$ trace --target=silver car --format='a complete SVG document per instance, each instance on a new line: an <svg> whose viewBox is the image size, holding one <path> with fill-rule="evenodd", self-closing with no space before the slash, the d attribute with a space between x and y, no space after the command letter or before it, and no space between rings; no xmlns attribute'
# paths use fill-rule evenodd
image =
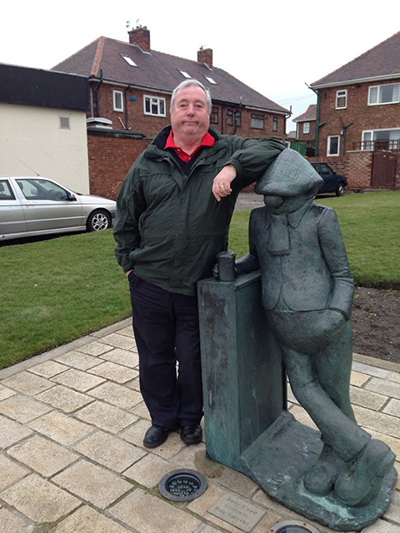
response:
<svg viewBox="0 0 400 533"><path fill-rule="evenodd" d="M0 241L18 238L76 231L98 231L106 229L112 226L116 210L116 205L115 201L100 197L76 193L61 185L49 179L42 177L0 177Z"/></svg>

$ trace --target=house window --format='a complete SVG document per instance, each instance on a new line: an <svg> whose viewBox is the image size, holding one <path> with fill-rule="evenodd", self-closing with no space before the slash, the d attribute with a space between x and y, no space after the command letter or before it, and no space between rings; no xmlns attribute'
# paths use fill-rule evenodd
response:
<svg viewBox="0 0 400 533"><path fill-rule="evenodd" d="M123 92L121 91L113 91L113 107L114 111L122 112L124 110L123 107Z"/></svg>
<svg viewBox="0 0 400 533"><path fill-rule="evenodd" d="M387 150L400 149L400 129L394 129L390 130L377 130L363 131L362 136L362 150L366 150L383 149Z"/></svg>
<svg viewBox="0 0 400 533"><path fill-rule="evenodd" d="M70 129L70 119L69 117L61 116L59 118L60 129Z"/></svg>
<svg viewBox="0 0 400 533"><path fill-rule="evenodd" d="M328 136L327 145L327 155L330 156L337 156L339 155L340 143L340 138L337 134L336 136Z"/></svg>
<svg viewBox="0 0 400 533"><path fill-rule="evenodd" d="M232 109L228 109L227 112L227 125L229 126L233 126L234 122L234 116L233 111Z"/></svg>
<svg viewBox="0 0 400 533"><path fill-rule="evenodd" d="M310 123L308 122L304 122L303 125L303 134L309 134L310 132Z"/></svg>
<svg viewBox="0 0 400 533"><path fill-rule="evenodd" d="M179 71L182 75L183 76L188 79L191 79L192 78L190 74L186 71L184 70L178 69Z"/></svg>
<svg viewBox="0 0 400 533"><path fill-rule="evenodd" d="M204 75L205 78L210 84L217 85L217 82L210 76Z"/></svg>
<svg viewBox="0 0 400 533"><path fill-rule="evenodd" d="M336 91L336 109L343 109L347 108L347 90L340 90Z"/></svg>
<svg viewBox="0 0 400 533"><path fill-rule="evenodd" d="M273 126L272 128L274 132L278 131L278 119L277 117L273 117Z"/></svg>
<svg viewBox="0 0 400 533"><path fill-rule="evenodd" d="M251 114L251 128L256 129L264 129L264 117L263 115L255 114Z"/></svg>
<svg viewBox="0 0 400 533"><path fill-rule="evenodd" d="M138 67L138 65L134 62L130 56L125 54L121 54L121 56L130 66L134 67Z"/></svg>
<svg viewBox="0 0 400 533"><path fill-rule="evenodd" d="M214 124L218 124L219 120L219 112L218 107L212 107L212 109L210 117L210 123Z"/></svg>
<svg viewBox="0 0 400 533"><path fill-rule="evenodd" d="M368 105L378 105L395 103L399 103L400 91L400 84L389 84L387 85L375 86L369 87Z"/></svg>
<svg viewBox="0 0 400 533"><path fill-rule="evenodd" d="M166 116L165 110L166 108L165 102L165 98L156 97L144 95L144 115L161 116Z"/></svg>
<svg viewBox="0 0 400 533"><path fill-rule="evenodd" d="M235 121L236 127L241 127L241 111L237 110L235 113Z"/></svg>

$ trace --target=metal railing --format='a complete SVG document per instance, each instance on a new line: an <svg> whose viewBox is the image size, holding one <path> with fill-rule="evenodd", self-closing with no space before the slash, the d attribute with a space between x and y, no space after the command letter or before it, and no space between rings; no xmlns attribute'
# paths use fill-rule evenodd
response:
<svg viewBox="0 0 400 533"><path fill-rule="evenodd" d="M398 139L396 140L377 140L357 142L353 142L353 150L372 151L400 151L400 140Z"/></svg>

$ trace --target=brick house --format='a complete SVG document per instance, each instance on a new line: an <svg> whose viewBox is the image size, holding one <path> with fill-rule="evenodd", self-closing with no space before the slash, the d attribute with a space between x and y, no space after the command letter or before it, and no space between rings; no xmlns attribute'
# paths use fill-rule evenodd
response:
<svg viewBox="0 0 400 533"><path fill-rule="evenodd" d="M211 125L224 134L236 134L248 137L259 138L268 136L285 139L286 119L290 112L246 85L225 71L213 65L213 50L201 48L197 54L197 61L190 60L155 51L150 48L150 30L141 26L129 31L129 42L100 37L69 58L54 66L52 70L87 76L89 84L88 127L89 168L92 193L114 197L123 178L136 158L161 128L169 123L169 108L172 91L182 81L188 78L194 78L200 81L210 90L213 102Z"/></svg>
<svg viewBox="0 0 400 533"><path fill-rule="evenodd" d="M315 153L316 128L317 108L317 104L311 104L304 113L293 119L293 122L296 123L296 132L295 136L296 142L299 146L298 151L304 155L312 157Z"/></svg>
<svg viewBox="0 0 400 533"><path fill-rule="evenodd" d="M317 94L316 151L314 159L326 161L339 172L347 176L350 188L362 189L372 187L400 188L400 167L399 163L400 133L400 40L400 31L394 35L345 65L312 84L311 88Z"/></svg>
<svg viewBox="0 0 400 533"><path fill-rule="evenodd" d="M129 43L103 37L99 38L69 58L52 68L54 70L87 76L89 81L90 99L88 117L101 117L111 120L113 129L133 130L142 133L147 137L153 137L165 125L169 123L168 111L172 91L179 83L187 78L196 78L209 88L213 101L213 109L210 122L222 133L237 133L244 136L255 137L274 136L284 139L286 118L290 112L249 87L221 69L213 66L213 53L211 49L199 49L197 56L197 62L155 51L150 48L150 31L145 27L138 27L129 31Z"/></svg>

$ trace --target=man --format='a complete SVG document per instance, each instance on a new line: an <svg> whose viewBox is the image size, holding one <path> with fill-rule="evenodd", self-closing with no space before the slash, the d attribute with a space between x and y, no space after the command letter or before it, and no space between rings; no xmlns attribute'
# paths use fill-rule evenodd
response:
<svg viewBox="0 0 400 533"><path fill-rule="evenodd" d="M331 491L340 502L350 506L364 506L374 499L379 492L383 479L393 465L394 455L385 443L371 438L369 434L357 425L349 398L352 355L352 336L350 320L354 288L343 241L335 212L331 209L314 204L313 197L322 185L322 180L307 161L298 153L288 149L276 159L256 185L255 192L264 195L265 206L252 210L249 226L249 254L236 262L238 274L260 268L262 277L262 300L269 326L279 346L294 395L319 428L324 447L317 461L305 474L304 487L313 494L326 497Z"/></svg>
<svg viewBox="0 0 400 533"><path fill-rule="evenodd" d="M134 164L123 183L117 199L117 212L114 228L117 260L129 279L134 333L139 354L139 373L141 391L153 423L144 437L144 447L153 448L165 442L169 433L181 427L181 438L188 445L200 442L202 438L201 421L203 409L196 286L197 280L210 276L216 255L227 247L228 228L237 196L241 188L257 180L276 156L286 147L279 141L268 139L258 141L232 136L223 136L210 128L211 99L208 91L196 80L186 80L173 91L171 102L171 126L164 128Z"/></svg>

